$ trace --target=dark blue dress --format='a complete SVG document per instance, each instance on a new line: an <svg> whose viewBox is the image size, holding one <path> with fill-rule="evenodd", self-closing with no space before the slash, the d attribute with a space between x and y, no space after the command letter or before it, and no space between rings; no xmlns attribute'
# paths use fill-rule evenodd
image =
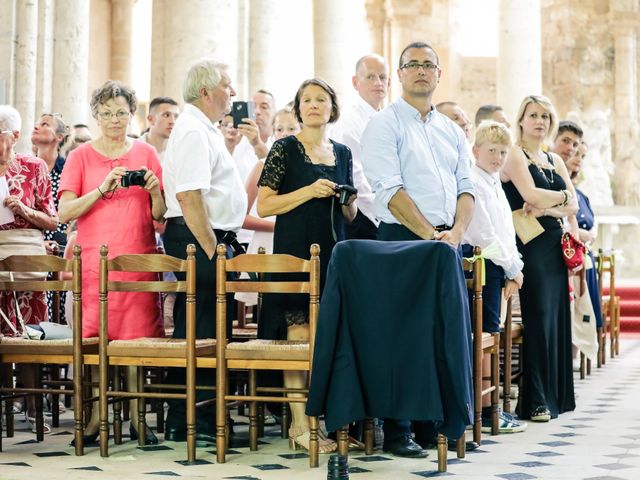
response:
<svg viewBox="0 0 640 480"><path fill-rule="evenodd" d="M595 261L592 253L590 250L588 254L591 259L593 267L586 270L586 280L596 320L596 325L598 328L602 327L603 323L599 291L598 279ZM591 230L595 223L594 214L587 196L577 188L576 190L579 208L577 215L577 221L580 229Z"/></svg>

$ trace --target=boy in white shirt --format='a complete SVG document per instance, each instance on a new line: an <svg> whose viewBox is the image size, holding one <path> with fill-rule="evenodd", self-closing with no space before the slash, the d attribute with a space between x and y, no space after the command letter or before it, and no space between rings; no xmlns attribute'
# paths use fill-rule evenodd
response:
<svg viewBox="0 0 640 480"><path fill-rule="evenodd" d="M512 142L511 134L504 124L489 120L481 123L476 132L475 143L472 150L477 163L471 167L471 178L474 184L476 192L474 214L463 238L463 256L472 256L473 246L480 246L485 257L485 273L486 281L483 287L483 332L495 333L500 331L500 316L502 287L506 299L519 290L523 282L523 263L517 249L510 205L502 189L499 172L504 164ZM521 423L508 413L499 411L499 433L513 433L522 431L526 428L526 424ZM482 432L491 432L491 414L490 399L486 395L483 400L482 425Z"/></svg>

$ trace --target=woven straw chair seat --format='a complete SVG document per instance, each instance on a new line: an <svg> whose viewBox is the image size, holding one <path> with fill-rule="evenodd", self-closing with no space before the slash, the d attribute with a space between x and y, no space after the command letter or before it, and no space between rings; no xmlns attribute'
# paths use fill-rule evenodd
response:
<svg viewBox="0 0 640 480"><path fill-rule="evenodd" d="M7 354L19 354L24 355L28 354L61 355L73 355L73 339L47 340L34 340L21 337L9 337L5 336L0 338L0 353ZM98 337L82 339L83 353L96 353L98 350Z"/></svg>
<svg viewBox="0 0 640 480"><path fill-rule="evenodd" d="M290 360L309 361L309 343L283 340L272 340L256 339L243 342L233 342L228 344L227 349L227 358L232 359Z"/></svg>
<svg viewBox="0 0 640 480"><path fill-rule="evenodd" d="M159 357L183 357L186 353L187 347L187 343L186 339L145 337L131 340L114 340L109 342L108 347L108 354L116 356L120 355L129 356L147 356L151 355ZM195 353L200 356L207 355L214 355L216 343L215 339L196 339Z"/></svg>

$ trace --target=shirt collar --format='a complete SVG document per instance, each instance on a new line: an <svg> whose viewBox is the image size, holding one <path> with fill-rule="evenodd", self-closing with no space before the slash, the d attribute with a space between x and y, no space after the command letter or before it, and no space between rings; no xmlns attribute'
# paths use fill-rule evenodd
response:
<svg viewBox="0 0 640 480"><path fill-rule="evenodd" d="M191 104L185 104L183 112L189 113L206 126L210 130L218 134L222 134L214 125L211 121L204 113L204 112L197 107Z"/></svg>
<svg viewBox="0 0 640 480"><path fill-rule="evenodd" d="M369 117L373 116L373 115L378 112L367 102L359 95L357 95L354 104L361 110Z"/></svg>
<svg viewBox="0 0 640 480"><path fill-rule="evenodd" d="M423 123L429 123L434 117L438 112L432 104L431 110L427 114L426 118L423 122L420 112L416 108L411 105L403 98L399 97L397 101L395 102L398 106L401 112L410 117L414 118Z"/></svg>
<svg viewBox="0 0 640 480"><path fill-rule="evenodd" d="M486 182L490 185L494 187L500 185L499 174L491 174L487 172L481 168L475 163L472 167L473 171L479 176Z"/></svg>

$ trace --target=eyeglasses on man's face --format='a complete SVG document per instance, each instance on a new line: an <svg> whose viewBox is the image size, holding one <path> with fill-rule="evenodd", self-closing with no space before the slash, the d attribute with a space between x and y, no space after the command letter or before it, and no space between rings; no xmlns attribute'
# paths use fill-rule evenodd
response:
<svg viewBox="0 0 640 480"><path fill-rule="evenodd" d="M98 112L98 115L102 120L107 121L111 120L114 116L118 121L128 118L130 114L130 112L124 110L120 110L114 113L110 111L106 111Z"/></svg>
<svg viewBox="0 0 640 480"><path fill-rule="evenodd" d="M422 62L412 61L407 63L406 63L400 67L400 69L409 71L414 72L418 71L420 69L427 71L433 71L440 67L439 66L429 61Z"/></svg>

